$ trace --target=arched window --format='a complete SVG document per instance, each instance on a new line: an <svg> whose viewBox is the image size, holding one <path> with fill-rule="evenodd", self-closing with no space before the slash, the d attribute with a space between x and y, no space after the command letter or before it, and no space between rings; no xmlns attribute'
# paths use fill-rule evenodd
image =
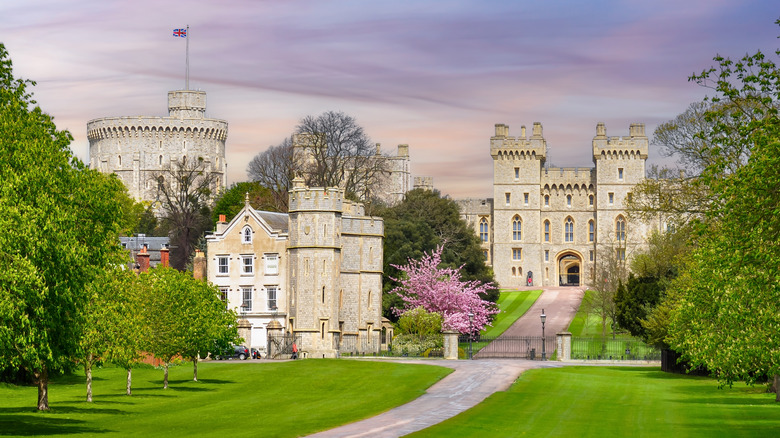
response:
<svg viewBox="0 0 780 438"><path fill-rule="evenodd" d="M588 224L589 228L588 239L589 242L594 242L595 238L595 225L593 220L590 220Z"/></svg>
<svg viewBox="0 0 780 438"><path fill-rule="evenodd" d="M242 243L251 243L252 241L252 232L251 228L248 226L242 230Z"/></svg>
<svg viewBox="0 0 780 438"><path fill-rule="evenodd" d="M615 224L616 235L616 239L619 243L625 240L626 229L626 225L624 217L622 215L617 217Z"/></svg>
<svg viewBox="0 0 780 438"><path fill-rule="evenodd" d="M522 236L522 222L519 216L515 216L513 219L512 224L512 240L517 241L521 240Z"/></svg>
<svg viewBox="0 0 780 438"><path fill-rule="evenodd" d="M565 233L565 242L574 242L574 222L572 218L568 217L565 221L564 225Z"/></svg>
<svg viewBox="0 0 780 438"><path fill-rule="evenodd" d="M159 157L159 166L162 166L163 162L163 157L161 154Z"/></svg>
<svg viewBox="0 0 780 438"><path fill-rule="evenodd" d="M594 204L594 197L593 195L589 195L589 206L593 206Z"/></svg>
<svg viewBox="0 0 780 438"><path fill-rule="evenodd" d="M118 157L118 166L121 167L122 165L122 158L120 154Z"/></svg>
<svg viewBox="0 0 780 438"><path fill-rule="evenodd" d="M545 195L544 198L544 205L545 207L549 207L549 195Z"/></svg>
<svg viewBox="0 0 780 438"><path fill-rule="evenodd" d="M512 276L516 276L516 268L514 267L512 267Z"/></svg>
<svg viewBox="0 0 780 438"><path fill-rule="evenodd" d="M545 220L544 223L544 242L550 242L550 224L549 220Z"/></svg>
<svg viewBox="0 0 780 438"><path fill-rule="evenodd" d="M567 207L571 207L572 203L572 195L568 194L566 200L567 198Z"/></svg>
<svg viewBox="0 0 780 438"><path fill-rule="evenodd" d="M480 221L479 226L479 230L480 238L482 242L487 242L488 240L488 224L486 218L482 218Z"/></svg>

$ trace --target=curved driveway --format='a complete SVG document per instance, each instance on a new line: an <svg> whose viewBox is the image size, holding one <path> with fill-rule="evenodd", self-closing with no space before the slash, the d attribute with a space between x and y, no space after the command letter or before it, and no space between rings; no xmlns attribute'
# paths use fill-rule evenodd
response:
<svg viewBox="0 0 780 438"><path fill-rule="evenodd" d="M411 402L371 418L312 435L312 437L363 437L396 438L429 427L452 417L478 404L494 392L506 390L526 369L563 366L561 362L545 362L516 359L478 360L404 360L404 363L412 363L450 367L455 371L429 388L425 394ZM582 288L550 288L545 290L530 310L506 331L515 336L541 336L541 324L539 316L543 307L547 316L545 333L552 335L566 328L576 312L583 295Z"/></svg>

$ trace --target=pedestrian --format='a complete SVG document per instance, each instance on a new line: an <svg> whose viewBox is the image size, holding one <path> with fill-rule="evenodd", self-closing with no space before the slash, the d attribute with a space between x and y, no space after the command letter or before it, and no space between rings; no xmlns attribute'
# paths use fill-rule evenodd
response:
<svg viewBox="0 0 780 438"><path fill-rule="evenodd" d="M290 357L294 360L298 358L298 348L296 343L294 341L292 348L292 357Z"/></svg>

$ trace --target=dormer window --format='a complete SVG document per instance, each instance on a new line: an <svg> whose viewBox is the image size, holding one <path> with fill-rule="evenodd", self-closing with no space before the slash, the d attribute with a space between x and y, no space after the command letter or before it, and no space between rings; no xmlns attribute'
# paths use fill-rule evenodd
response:
<svg viewBox="0 0 780 438"><path fill-rule="evenodd" d="M252 243L252 230L251 228L247 226L242 231L242 243L249 244L247 243Z"/></svg>

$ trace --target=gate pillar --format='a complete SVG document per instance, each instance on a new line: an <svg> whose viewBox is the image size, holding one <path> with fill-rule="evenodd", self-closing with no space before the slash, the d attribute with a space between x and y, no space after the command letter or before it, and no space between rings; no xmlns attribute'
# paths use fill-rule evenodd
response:
<svg viewBox="0 0 780 438"><path fill-rule="evenodd" d="M571 345L572 333L564 331L556 334L556 355L559 361L567 361L571 360Z"/></svg>
<svg viewBox="0 0 780 438"><path fill-rule="evenodd" d="M459 332L446 330L442 332L444 336L444 359L458 360L458 338Z"/></svg>

